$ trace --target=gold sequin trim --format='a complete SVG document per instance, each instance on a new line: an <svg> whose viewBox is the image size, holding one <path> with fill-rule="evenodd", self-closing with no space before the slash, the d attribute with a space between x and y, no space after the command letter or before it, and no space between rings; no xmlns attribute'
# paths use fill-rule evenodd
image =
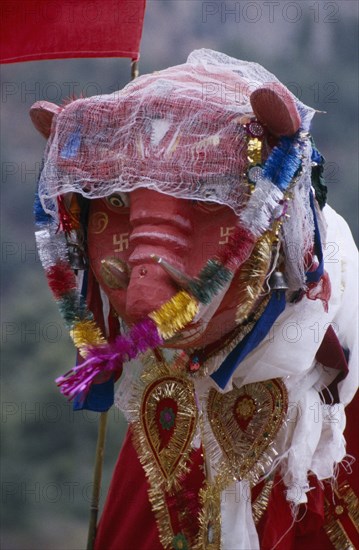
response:
<svg viewBox="0 0 359 550"><path fill-rule="evenodd" d="M325 531L336 550L354 550L355 546L347 533L343 524L340 520L340 518L334 516L331 510L330 504L327 498L325 500L325 520L324 527ZM357 497L348 483L344 482L339 486L338 490L335 490L335 496L343 501L347 508L347 512L353 526L358 533L359 519L359 502ZM340 515L345 512L344 507L337 504L335 512Z"/></svg>
<svg viewBox="0 0 359 550"><path fill-rule="evenodd" d="M261 164L262 150L262 141L257 138L250 138L249 140L248 138L247 149L247 158L250 165L257 165Z"/></svg>
<svg viewBox="0 0 359 550"><path fill-rule="evenodd" d="M273 487L273 480L269 480L265 482L262 490L252 504L252 508L253 518L256 524L258 524L264 513L267 509L271 492Z"/></svg>
<svg viewBox="0 0 359 550"><path fill-rule="evenodd" d="M221 491L216 483L212 484L207 483L205 487L201 489L200 493L201 511L199 519L200 528L199 529L198 539L193 549L194 550L220 550L221 546Z"/></svg>
<svg viewBox="0 0 359 550"><path fill-rule="evenodd" d="M236 320L237 324L243 323L252 310L254 305L259 298L261 293L263 292L262 288L271 263L272 251L273 244L277 237L274 232L266 232L257 242L253 251L249 259L245 262L240 270L238 291L239 303L236 313Z"/></svg>

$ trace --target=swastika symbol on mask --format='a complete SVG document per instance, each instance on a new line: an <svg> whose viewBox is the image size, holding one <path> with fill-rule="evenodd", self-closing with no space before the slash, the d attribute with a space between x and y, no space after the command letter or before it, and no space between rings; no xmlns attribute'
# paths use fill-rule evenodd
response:
<svg viewBox="0 0 359 550"><path fill-rule="evenodd" d="M124 233L120 234L114 234L113 237L113 245L118 247L114 249L114 252L121 252L124 250L128 249L129 245L129 233Z"/></svg>
<svg viewBox="0 0 359 550"><path fill-rule="evenodd" d="M225 240L221 240L220 238L219 243L220 245L225 244L227 244L230 236L234 231L235 229L235 227L221 227L220 230L220 237Z"/></svg>

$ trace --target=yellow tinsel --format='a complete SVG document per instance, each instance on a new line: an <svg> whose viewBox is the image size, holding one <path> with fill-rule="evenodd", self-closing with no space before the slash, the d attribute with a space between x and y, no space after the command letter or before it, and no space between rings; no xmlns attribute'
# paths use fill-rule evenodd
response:
<svg viewBox="0 0 359 550"><path fill-rule="evenodd" d="M80 354L84 357L86 357L86 350L87 346L94 346L107 343L103 336L100 329L99 329L94 321L90 320L85 320L77 323L74 328L70 331L70 335L75 345L79 350Z"/></svg>
<svg viewBox="0 0 359 550"><path fill-rule="evenodd" d="M174 334L185 327L195 316L198 310L198 302L185 291L180 291L170 300L164 304L157 310L151 313L149 316L156 324L162 338L167 339L171 338Z"/></svg>
<svg viewBox="0 0 359 550"><path fill-rule="evenodd" d="M247 147L247 157L249 164L255 166L253 165L261 164L262 148L262 142L257 138L251 138L248 140Z"/></svg>

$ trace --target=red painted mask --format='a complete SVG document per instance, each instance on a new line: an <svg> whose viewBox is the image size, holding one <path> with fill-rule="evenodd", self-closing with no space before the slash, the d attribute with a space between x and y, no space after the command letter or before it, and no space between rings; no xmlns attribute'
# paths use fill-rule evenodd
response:
<svg viewBox="0 0 359 550"><path fill-rule="evenodd" d="M88 244L90 263L97 279L107 295L115 311L128 323L137 321L170 299L178 290L178 286L171 276L153 259L153 255L163 258L172 266L191 277L197 275L208 259L214 256L219 248L225 245L236 224L236 216L230 208L213 203L196 202L177 198L146 189L139 189L127 194L115 194L103 199L98 199L91 201L88 231ZM235 279L198 342L192 340L190 345L205 345L216 340L235 327L234 317L239 298ZM112 262L117 263L123 271L123 277L112 278L105 266ZM180 347L185 347L183 340Z"/></svg>

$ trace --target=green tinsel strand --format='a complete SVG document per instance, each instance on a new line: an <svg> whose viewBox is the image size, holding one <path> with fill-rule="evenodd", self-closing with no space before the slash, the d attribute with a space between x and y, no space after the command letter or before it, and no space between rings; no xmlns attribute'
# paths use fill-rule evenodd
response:
<svg viewBox="0 0 359 550"><path fill-rule="evenodd" d="M218 261L211 259L202 270L197 278L190 282L189 289L195 298L196 298L203 304L209 304L214 296L217 295L224 285L230 281L232 276L232 272Z"/></svg>
<svg viewBox="0 0 359 550"><path fill-rule="evenodd" d="M83 298L78 296L75 291L73 291L63 296L61 300L58 301L58 306L61 313L64 319L66 325L68 329L72 329L75 323L81 320L93 320L93 315L87 311L86 315L86 304Z"/></svg>

